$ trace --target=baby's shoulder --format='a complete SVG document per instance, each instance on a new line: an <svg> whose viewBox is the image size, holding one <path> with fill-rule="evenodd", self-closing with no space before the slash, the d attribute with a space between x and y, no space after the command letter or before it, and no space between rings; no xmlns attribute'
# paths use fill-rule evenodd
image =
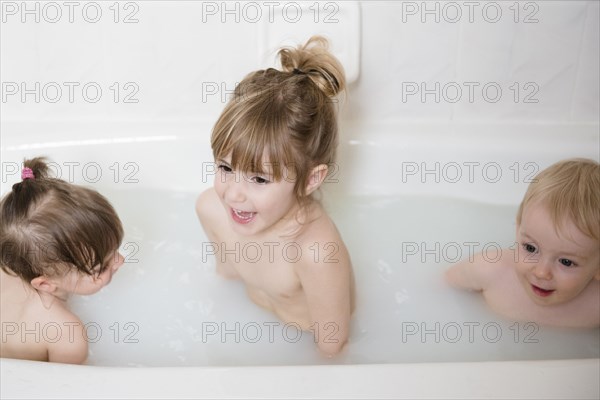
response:
<svg viewBox="0 0 600 400"><path fill-rule="evenodd" d="M475 255L473 263L474 267L482 274L486 275L490 278L497 278L502 275L514 273L515 263L512 259L509 251L505 249L498 249L493 251L483 251L480 253Z"/></svg>
<svg viewBox="0 0 600 400"><path fill-rule="evenodd" d="M501 273L511 269L515 264L510 253L510 249L500 249L498 248L493 250L484 250L478 254L472 255L474 259L473 263L479 266L480 268L484 268Z"/></svg>
<svg viewBox="0 0 600 400"><path fill-rule="evenodd" d="M514 273L514 264L504 251L497 253L493 256L489 252L484 252L477 254L470 253L467 258L449 268L445 273L446 280L453 286L466 289L481 291L486 291L494 288L501 284Z"/></svg>
<svg viewBox="0 0 600 400"><path fill-rule="evenodd" d="M88 351L88 339L85 327L82 321L70 310L65 306L60 306L52 307L46 316L50 322L45 323L53 325L47 329L55 329L51 332L56 332L56 336L48 345L48 353L49 361L54 362L81 364L87 359Z"/></svg>

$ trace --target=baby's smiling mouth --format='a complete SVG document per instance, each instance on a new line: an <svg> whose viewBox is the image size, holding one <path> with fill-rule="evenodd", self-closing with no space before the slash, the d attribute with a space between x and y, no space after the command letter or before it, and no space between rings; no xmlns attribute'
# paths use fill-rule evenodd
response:
<svg viewBox="0 0 600 400"><path fill-rule="evenodd" d="M553 289L544 289L533 284L531 284L531 287L534 293L539 296L542 297L546 297L552 294L555 290Z"/></svg>

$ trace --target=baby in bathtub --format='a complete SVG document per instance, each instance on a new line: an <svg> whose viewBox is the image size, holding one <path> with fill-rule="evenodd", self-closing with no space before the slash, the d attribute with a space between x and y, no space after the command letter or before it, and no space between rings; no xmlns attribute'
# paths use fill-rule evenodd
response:
<svg viewBox="0 0 600 400"><path fill-rule="evenodd" d="M217 272L227 278L243 280L251 301L275 314L283 321L314 334L319 350L326 356L333 356L343 349L348 340L353 302L353 275L349 254L335 225L313 195L324 181L334 160L338 139L334 97L345 88L343 66L327 51L327 40L313 36L306 44L297 48L285 48L278 51L283 70L271 68L250 73L241 81L214 127L211 144L217 167L214 186L199 196L196 207L199 219L209 239L216 247Z"/></svg>
<svg viewBox="0 0 600 400"><path fill-rule="evenodd" d="M117 252L123 237L122 225L114 209L106 199L94 190L71 184L48 176L49 169L43 157L24 161L22 181L13 185L12 190L0 201L0 318L2 326L1 357L77 364L85 361L88 354L87 340L81 321L67 308L66 301L70 294L90 295L98 291L110 282L113 275L123 263L123 257Z"/></svg>
<svg viewBox="0 0 600 400"><path fill-rule="evenodd" d="M490 262L480 255L452 266L445 274L449 283L459 288L480 291L493 310L511 319L536 322L542 325L569 327L600 327L600 167L597 162L585 159L571 159L556 163L540 173L529 186L517 214L515 250L503 250L499 261L495 263Z"/></svg>

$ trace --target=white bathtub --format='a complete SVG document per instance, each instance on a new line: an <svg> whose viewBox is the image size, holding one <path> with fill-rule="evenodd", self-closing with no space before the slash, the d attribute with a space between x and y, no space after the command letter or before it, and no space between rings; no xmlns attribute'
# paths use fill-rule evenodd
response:
<svg viewBox="0 0 600 400"><path fill-rule="evenodd" d="M205 243L193 212L193 197L211 185L209 134L212 121L145 125L136 123L83 125L2 123L2 194L19 178L15 168L26 156L47 155L60 169L63 178L93 187L112 199L126 226L125 251L130 261L103 291L89 298L73 299L73 306L85 322L103 331L105 340L90 344L90 365L76 366L6 359L0 360L1 398L195 397L220 398L242 397L397 398L594 398L600 397L598 331L568 332L539 328L537 345L524 341L529 327L511 325L488 312L479 296L447 289L440 276L463 243L476 237L480 244L510 244L514 212L525 190L528 176L560 159L577 156L599 159L598 125L437 125L433 124L368 126L355 122L344 122L338 165L324 192L324 203L331 212L348 244L357 277L358 305L348 352L334 361L319 360L311 352L314 346L306 336L294 346L278 343L234 343L198 332L199 321L231 326L278 320L253 306L244 296L240 285L214 277L214 263L198 245ZM504 330L503 340L456 340L449 332L469 321L479 329L487 324ZM441 344L434 334L416 335L414 329L434 327L441 322ZM80 130L86 130L85 140L78 139ZM381 226L381 220L389 221L389 229ZM486 141L494 131L495 143ZM360 228L374 225L372 233Z"/></svg>

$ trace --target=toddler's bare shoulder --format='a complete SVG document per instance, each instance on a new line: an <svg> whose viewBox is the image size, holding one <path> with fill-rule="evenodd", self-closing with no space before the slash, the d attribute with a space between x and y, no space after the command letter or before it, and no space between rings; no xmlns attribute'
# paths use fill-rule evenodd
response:
<svg viewBox="0 0 600 400"><path fill-rule="evenodd" d="M207 221L216 214L221 206L215 189L211 187L203 192L199 195L196 201L196 211L198 216L202 222Z"/></svg>

